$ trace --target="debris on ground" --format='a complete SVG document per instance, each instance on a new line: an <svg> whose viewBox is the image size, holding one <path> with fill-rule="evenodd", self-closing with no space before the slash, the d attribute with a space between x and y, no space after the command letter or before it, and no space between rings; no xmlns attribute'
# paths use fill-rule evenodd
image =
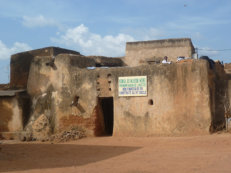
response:
<svg viewBox="0 0 231 173"><path fill-rule="evenodd" d="M85 132L85 130L79 127L72 127L68 130L66 130L56 134L52 135L49 139L50 141L59 142L65 142L73 140L76 140L86 137Z"/></svg>

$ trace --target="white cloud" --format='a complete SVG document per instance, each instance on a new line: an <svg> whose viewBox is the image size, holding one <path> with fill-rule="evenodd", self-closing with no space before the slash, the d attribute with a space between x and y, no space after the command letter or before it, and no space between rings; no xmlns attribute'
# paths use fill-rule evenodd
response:
<svg viewBox="0 0 231 173"><path fill-rule="evenodd" d="M6 59L10 58L11 55L18 52L26 51L31 49L32 48L28 45L24 43L16 42L14 43L12 47L7 47L0 39L0 59Z"/></svg>
<svg viewBox="0 0 231 173"><path fill-rule="evenodd" d="M22 23L24 26L32 28L33 27L40 27L51 26L55 26L59 27L61 25L54 20L49 18L46 18L42 15L37 15L39 16L31 17L27 16L23 16L23 20Z"/></svg>
<svg viewBox="0 0 231 173"><path fill-rule="evenodd" d="M138 40L142 41L151 40L155 40L162 39L166 37L166 33L164 29L156 28L157 27L153 27L149 28L135 28L137 29L132 28L128 28L123 30L125 33L129 33L135 37L137 41Z"/></svg>
<svg viewBox="0 0 231 173"><path fill-rule="evenodd" d="M135 40L133 37L127 34L119 33L119 34L115 36L111 35L102 36L98 34L90 32L88 28L84 25L82 24L78 26L77 27L68 29L64 34L60 34L59 38L52 38L51 40L54 42L61 44L71 47L85 55L94 55L115 56L121 56L125 54L125 46L126 42Z"/></svg>

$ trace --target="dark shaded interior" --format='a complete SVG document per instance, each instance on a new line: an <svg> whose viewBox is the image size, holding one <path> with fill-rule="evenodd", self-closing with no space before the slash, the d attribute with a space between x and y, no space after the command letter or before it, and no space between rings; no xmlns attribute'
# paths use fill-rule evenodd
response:
<svg viewBox="0 0 231 173"><path fill-rule="evenodd" d="M112 135L113 133L113 122L114 116L113 101L113 97L110 97L106 98L100 98L101 102L102 109L103 113L104 120L105 130L106 135Z"/></svg>

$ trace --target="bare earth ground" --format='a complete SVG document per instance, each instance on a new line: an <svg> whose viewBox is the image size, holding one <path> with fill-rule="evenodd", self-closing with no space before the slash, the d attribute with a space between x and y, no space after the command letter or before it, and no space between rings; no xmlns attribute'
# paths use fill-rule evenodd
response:
<svg viewBox="0 0 231 173"><path fill-rule="evenodd" d="M187 137L154 137L140 138L110 137L88 138L82 139L77 141L60 144L42 143L18 143L6 141L2 141L0 155L0 172L28 172L35 173L40 172L45 173L49 172L50 173L56 172L60 173L89 172L111 173L115 172L136 173L145 172L143 173L154 172L160 173L162 172L181 173L179 172L189 173L193 172L218 173L231 172L231 134L216 134L214 135Z"/></svg>

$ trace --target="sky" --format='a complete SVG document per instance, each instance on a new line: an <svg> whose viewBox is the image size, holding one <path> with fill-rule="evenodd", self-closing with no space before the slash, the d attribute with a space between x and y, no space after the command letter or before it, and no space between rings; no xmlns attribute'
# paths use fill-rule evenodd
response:
<svg viewBox="0 0 231 173"><path fill-rule="evenodd" d="M51 46L55 46L75 50L84 55L100 55L114 57L125 55L125 48L126 42L133 41L155 40L173 38L191 38L194 46L198 49L199 56L206 55L215 60L218 59L226 63L231 62L231 1L229 0L139 0L58 0L0 0L0 83L9 83L9 71L10 55L20 52Z"/></svg>

